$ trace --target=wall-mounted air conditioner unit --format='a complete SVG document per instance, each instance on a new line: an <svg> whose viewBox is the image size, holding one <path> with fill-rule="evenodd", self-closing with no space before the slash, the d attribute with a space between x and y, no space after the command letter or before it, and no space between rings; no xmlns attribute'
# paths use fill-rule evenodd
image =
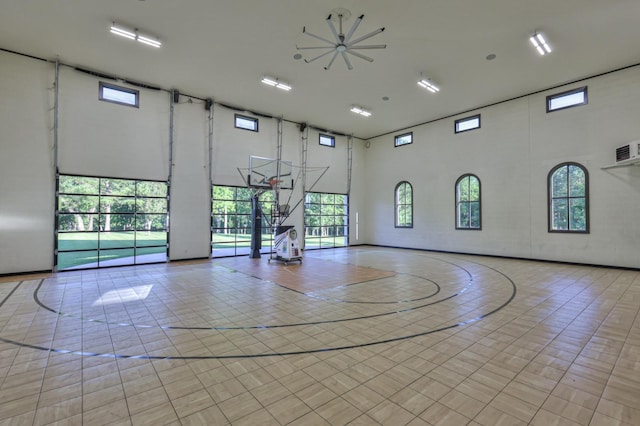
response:
<svg viewBox="0 0 640 426"><path fill-rule="evenodd" d="M616 149L616 165L622 165L640 163L640 141L634 141L630 143L620 147Z"/></svg>

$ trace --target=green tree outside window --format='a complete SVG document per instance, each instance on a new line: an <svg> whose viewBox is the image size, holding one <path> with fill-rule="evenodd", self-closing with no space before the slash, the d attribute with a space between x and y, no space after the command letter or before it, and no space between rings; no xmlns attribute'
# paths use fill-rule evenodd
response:
<svg viewBox="0 0 640 426"><path fill-rule="evenodd" d="M467 174L460 177L456 183L456 229L481 229L481 213L480 182L476 175Z"/></svg>
<svg viewBox="0 0 640 426"><path fill-rule="evenodd" d="M586 170L582 165L575 163L564 163L555 167L549 174L549 232L568 232L587 233L589 229L588 214L588 174Z"/></svg>
<svg viewBox="0 0 640 426"><path fill-rule="evenodd" d="M396 186L395 193L395 227L404 227L409 228L413 227L413 202L412 187L409 182L403 181Z"/></svg>

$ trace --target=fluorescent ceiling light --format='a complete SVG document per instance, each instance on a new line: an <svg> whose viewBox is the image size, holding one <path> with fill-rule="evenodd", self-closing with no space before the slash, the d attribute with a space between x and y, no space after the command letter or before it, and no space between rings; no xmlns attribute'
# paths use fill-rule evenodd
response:
<svg viewBox="0 0 640 426"><path fill-rule="evenodd" d="M274 79L270 77L265 76L264 78L263 76L262 82L266 84L271 86L275 86L278 84L276 79Z"/></svg>
<svg viewBox="0 0 640 426"><path fill-rule="evenodd" d="M138 29L132 30L127 28L113 22L110 28L110 32L117 35L125 37L130 39L135 40L147 45L158 48L162 45L161 41L154 37L147 35L138 33Z"/></svg>
<svg viewBox="0 0 640 426"><path fill-rule="evenodd" d="M141 34L138 34L137 41L157 48L161 47L162 43L158 40Z"/></svg>
<svg viewBox="0 0 640 426"><path fill-rule="evenodd" d="M438 87L429 79L422 78L422 79L418 81L418 85L428 90L433 93L436 93L440 91L439 87Z"/></svg>
<svg viewBox="0 0 640 426"><path fill-rule="evenodd" d="M530 41L534 47L542 57L543 56L552 52L551 48L544 37L541 33L536 33L530 37Z"/></svg>
<svg viewBox="0 0 640 426"><path fill-rule="evenodd" d="M359 114L363 116L368 117L372 115L372 113L358 106L354 105L353 105L350 110L352 112Z"/></svg>
<svg viewBox="0 0 640 426"><path fill-rule="evenodd" d="M271 77L267 76L264 76L261 81L265 84L269 85L270 86L278 88L285 91L289 91L293 88L287 83L276 78Z"/></svg>
<svg viewBox="0 0 640 426"><path fill-rule="evenodd" d="M131 39L135 40L136 38L136 34L130 30L127 29L117 25L114 22L113 24L110 28L110 32L114 34L118 35Z"/></svg>

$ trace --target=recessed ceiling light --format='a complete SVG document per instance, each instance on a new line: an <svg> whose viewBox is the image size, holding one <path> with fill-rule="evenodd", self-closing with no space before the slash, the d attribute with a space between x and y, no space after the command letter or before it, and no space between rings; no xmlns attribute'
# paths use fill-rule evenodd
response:
<svg viewBox="0 0 640 426"><path fill-rule="evenodd" d="M302 54L298 53L297 53L293 55L293 58L296 60L298 60L302 58Z"/></svg>
<svg viewBox="0 0 640 426"><path fill-rule="evenodd" d="M496 55L492 53L486 56L486 60L489 60L490 61L495 59L496 57Z"/></svg>
<svg viewBox="0 0 640 426"><path fill-rule="evenodd" d="M383 96L385 97L382 97L383 102L384 101L388 101L390 98L387 96Z"/></svg>

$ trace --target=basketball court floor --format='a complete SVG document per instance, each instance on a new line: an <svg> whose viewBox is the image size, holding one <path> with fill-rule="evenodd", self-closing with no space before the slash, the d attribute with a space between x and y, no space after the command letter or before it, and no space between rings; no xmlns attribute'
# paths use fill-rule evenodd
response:
<svg viewBox="0 0 640 426"><path fill-rule="evenodd" d="M287 265L244 257L45 274L3 277L0 283L0 424L131 425L359 425L639 425L640 416L640 271L365 246L331 250L306 251L303 263Z"/></svg>

